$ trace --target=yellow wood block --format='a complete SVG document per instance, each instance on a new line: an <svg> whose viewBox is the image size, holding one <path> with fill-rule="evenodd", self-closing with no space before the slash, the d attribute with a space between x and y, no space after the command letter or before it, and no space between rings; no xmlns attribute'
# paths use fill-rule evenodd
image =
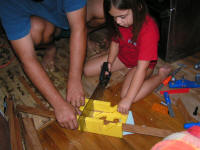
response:
<svg viewBox="0 0 200 150"><path fill-rule="evenodd" d="M117 137L121 137L120 138L124 135L121 134L123 133L122 128L122 124L126 122L128 115L126 115L122 114L117 111L117 105L111 107L111 103L109 102L104 101L94 100L92 106L88 106L86 115L84 116L80 116L79 121L79 130L89 132L106 135ZM84 106L80 108L82 111L85 106ZM86 99L86 104L88 101L88 99Z"/></svg>

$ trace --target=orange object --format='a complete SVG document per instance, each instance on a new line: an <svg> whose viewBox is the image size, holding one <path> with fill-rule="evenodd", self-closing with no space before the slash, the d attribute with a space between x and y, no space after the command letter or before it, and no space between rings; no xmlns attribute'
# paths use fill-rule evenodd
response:
<svg viewBox="0 0 200 150"><path fill-rule="evenodd" d="M157 103L154 103L152 107L152 110L155 111L159 112L163 114L168 115L168 108L167 107Z"/></svg>
<svg viewBox="0 0 200 150"><path fill-rule="evenodd" d="M171 79L173 77L171 75L167 77L162 83L165 85L167 85Z"/></svg>

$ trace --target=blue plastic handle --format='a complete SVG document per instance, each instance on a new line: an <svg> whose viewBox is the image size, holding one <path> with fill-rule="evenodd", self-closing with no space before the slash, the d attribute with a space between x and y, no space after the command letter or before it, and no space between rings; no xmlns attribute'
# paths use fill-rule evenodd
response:
<svg viewBox="0 0 200 150"><path fill-rule="evenodd" d="M171 100L170 100L168 92L164 92L164 96L166 103L167 104L171 104Z"/></svg>
<svg viewBox="0 0 200 150"><path fill-rule="evenodd" d="M184 80L186 79L180 79L182 80L170 81L169 84L169 88L200 88L200 84L194 81Z"/></svg>
<svg viewBox="0 0 200 150"><path fill-rule="evenodd" d="M184 125L184 129L187 129L191 127L197 125L195 126L200 126L200 122L195 123L191 122L193 123L185 123Z"/></svg>

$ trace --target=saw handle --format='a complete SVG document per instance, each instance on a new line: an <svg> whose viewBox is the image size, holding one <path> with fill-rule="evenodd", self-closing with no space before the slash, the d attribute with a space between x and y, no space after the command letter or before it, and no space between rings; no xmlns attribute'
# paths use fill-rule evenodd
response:
<svg viewBox="0 0 200 150"><path fill-rule="evenodd" d="M101 70L99 80L100 84L103 84L105 87L107 85L110 79L111 75L111 73L108 68L108 62L104 62L102 67ZM108 72L108 75L106 75L106 72Z"/></svg>
<svg viewBox="0 0 200 150"><path fill-rule="evenodd" d="M164 95L165 101L167 105L170 104L171 104L171 102L168 92L164 92Z"/></svg>
<svg viewBox="0 0 200 150"><path fill-rule="evenodd" d="M171 80L174 75L175 77L176 73L178 73L182 68L183 67L185 66L181 66L175 70L171 73L170 74L170 75L161 83L166 86Z"/></svg>
<svg viewBox="0 0 200 150"><path fill-rule="evenodd" d="M162 84L166 86L172 78L172 75L168 76L162 83L164 83Z"/></svg>

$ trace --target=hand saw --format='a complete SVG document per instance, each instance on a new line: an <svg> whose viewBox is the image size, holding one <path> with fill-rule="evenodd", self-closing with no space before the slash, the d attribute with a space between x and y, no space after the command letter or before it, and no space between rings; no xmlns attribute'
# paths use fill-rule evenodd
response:
<svg viewBox="0 0 200 150"><path fill-rule="evenodd" d="M91 108L91 105L93 105L93 100L98 100L96 99L100 100L102 99L105 88L109 81L111 76L111 72L108 69L108 62L104 62L102 67L101 70L99 78L99 82L96 88L93 93L89 99L89 100L85 106L81 114L81 116L86 116L87 114L87 108ZM107 72L108 74L105 73Z"/></svg>

